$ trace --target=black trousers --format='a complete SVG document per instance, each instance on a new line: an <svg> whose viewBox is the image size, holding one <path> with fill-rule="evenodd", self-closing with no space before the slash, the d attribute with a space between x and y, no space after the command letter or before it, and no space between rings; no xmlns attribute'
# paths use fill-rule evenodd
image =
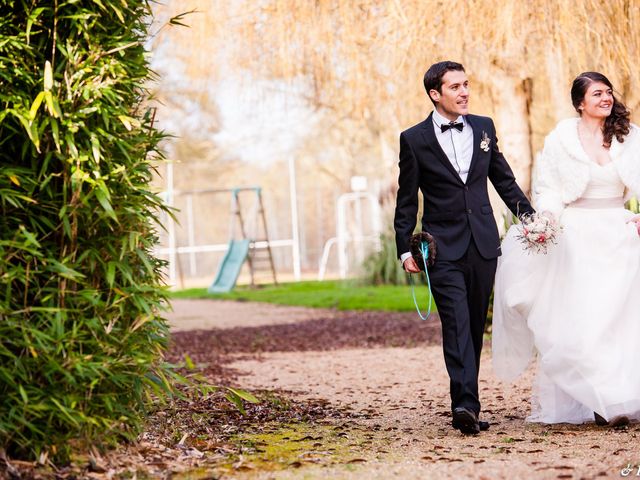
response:
<svg viewBox="0 0 640 480"><path fill-rule="evenodd" d="M484 259L480 254L472 238L464 256L457 261L445 261L437 260L429 270L432 290L442 325L443 346L445 362L450 379L451 408L465 407L479 414L481 408L478 391L478 378L484 330L491 292L493 287L497 263L497 259Z"/></svg>

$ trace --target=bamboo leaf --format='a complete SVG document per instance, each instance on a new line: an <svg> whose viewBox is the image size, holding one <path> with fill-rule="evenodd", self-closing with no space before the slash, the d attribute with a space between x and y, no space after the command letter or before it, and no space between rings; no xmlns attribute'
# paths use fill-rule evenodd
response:
<svg viewBox="0 0 640 480"><path fill-rule="evenodd" d="M28 46L30 42L30 35L33 23L37 20L38 16L45 10L44 7L39 7L34 9L28 17L28 18L26 26L26 42Z"/></svg>
<svg viewBox="0 0 640 480"><path fill-rule="evenodd" d="M60 144L59 129L57 121L55 119L50 122L52 133L52 135L57 151L60 151Z"/></svg>
<svg viewBox="0 0 640 480"><path fill-rule="evenodd" d="M117 220L115 213L108 197L104 190L100 188L96 188L94 192L100 204L103 208L109 217L114 218L112 219Z"/></svg>
<svg viewBox="0 0 640 480"><path fill-rule="evenodd" d="M225 396L225 398L233 404L235 405L238 410L242 415L246 415L246 411L244 407L244 405L241 398L235 393L231 391L229 391Z"/></svg>
<svg viewBox="0 0 640 480"><path fill-rule="evenodd" d="M226 387L231 393L240 398L244 400L254 404L259 403L259 400L254 396L250 393L244 390L232 388L233 387Z"/></svg>
<svg viewBox="0 0 640 480"><path fill-rule="evenodd" d="M50 91L53 86L53 76L51 63L47 60L45 63L44 76L44 90L46 91Z"/></svg>
<svg viewBox="0 0 640 480"><path fill-rule="evenodd" d="M129 117L128 117L124 115L119 115L118 117L121 121L127 130L130 131L132 130L131 122L129 121Z"/></svg>
<svg viewBox="0 0 640 480"><path fill-rule="evenodd" d="M135 118L125 115L119 115L118 117L128 131L132 131L133 128L140 128L140 121Z"/></svg>
<svg viewBox="0 0 640 480"><path fill-rule="evenodd" d="M51 264L50 269L58 274L63 277L72 280L79 280L86 277L84 274L56 260L51 259L50 262Z"/></svg>
<svg viewBox="0 0 640 480"><path fill-rule="evenodd" d="M148 272L148 273L152 274L154 270L153 266L150 261L146 252L139 248L136 248L136 253L145 266Z"/></svg>
<svg viewBox="0 0 640 480"><path fill-rule="evenodd" d="M50 399L59 409L63 415L71 421L74 425L79 426L79 424L77 420L69 414L69 410L60 403L55 397L51 397Z"/></svg>
<svg viewBox="0 0 640 480"><path fill-rule="evenodd" d="M23 385L18 385L20 396L21 396L23 401L25 404L28 403L28 397L26 392L22 386Z"/></svg>
<svg viewBox="0 0 640 480"><path fill-rule="evenodd" d="M45 97L45 92L41 91L36 97L31 106L31 107L29 111L29 116L30 120L31 120L35 119L37 112L41 105Z"/></svg>
<svg viewBox="0 0 640 480"><path fill-rule="evenodd" d="M20 225L19 228L21 233L27 241L27 245L33 245L37 247L41 247L41 246L34 234L28 231L24 225Z"/></svg>
<svg viewBox="0 0 640 480"><path fill-rule="evenodd" d="M154 318L152 315L145 315L137 318L136 321L132 324L131 329L132 332L137 330L141 327L146 323L150 321Z"/></svg>
<svg viewBox="0 0 640 480"><path fill-rule="evenodd" d="M62 113L57 96L53 95L52 96L52 102L54 115L57 119L58 118L62 117Z"/></svg>
<svg viewBox="0 0 640 480"><path fill-rule="evenodd" d="M74 139L71 133L69 132L65 134L65 142L69 150L70 155L75 159L79 156L77 147L76 147Z"/></svg>
<svg viewBox="0 0 640 480"><path fill-rule="evenodd" d="M176 26L189 27L189 25L185 23L183 23L183 21L186 16L197 12L197 9L192 9L192 10L176 15L170 18L168 24Z"/></svg>
<svg viewBox="0 0 640 480"><path fill-rule="evenodd" d="M45 91L45 98L48 110L51 115L55 118L61 118L61 113L60 108L56 98L53 95L51 91Z"/></svg>
<svg viewBox="0 0 640 480"><path fill-rule="evenodd" d="M112 2L109 2L108 4L114 11L119 19L122 23L125 23L125 21L124 17L122 13L118 8L114 6Z"/></svg>
<svg viewBox="0 0 640 480"><path fill-rule="evenodd" d="M185 353L184 356L186 368L190 370L195 370L196 367L191 358L188 354Z"/></svg>
<svg viewBox="0 0 640 480"><path fill-rule="evenodd" d="M98 138L94 135L92 133L91 137L91 141L92 151L93 157L96 163L100 163L100 146Z"/></svg>
<svg viewBox="0 0 640 480"><path fill-rule="evenodd" d="M115 280L116 265L115 262L111 261L107 263L107 270L106 277L107 283L110 288L112 288Z"/></svg>

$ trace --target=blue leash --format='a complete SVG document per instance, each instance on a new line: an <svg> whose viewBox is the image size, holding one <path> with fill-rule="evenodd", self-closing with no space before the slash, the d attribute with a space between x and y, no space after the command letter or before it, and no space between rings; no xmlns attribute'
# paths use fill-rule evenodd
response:
<svg viewBox="0 0 640 480"><path fill-rule="evenodd" d="M426 321L430 315L431 311L432 301L432 296L430 280L427 267L427 260L429 252L428 243L423 241L421 244L421 251L423 259L425 269L425 273L427 281L429 293L429 300L427 313L423 316L418 304L415 292L415 287L412 275L409 275L409 279L411 284L413 301L417 311L421 319Z"/></svg>

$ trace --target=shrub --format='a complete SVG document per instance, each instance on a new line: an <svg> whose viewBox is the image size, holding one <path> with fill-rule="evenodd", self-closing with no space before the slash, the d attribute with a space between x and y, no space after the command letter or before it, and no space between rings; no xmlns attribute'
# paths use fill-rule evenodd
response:
<svg viewBox="0 0 640 480"><path fill-rule="evenodd" d="M145 0L108 1L102 0L0 0L0 143L0 446L16 457L49 453L60 459L68 456L70 441L111 441L134 434L140 424L146 399L168 387L167 368L161 357L167 343L168 328L160 313L166 301L160 271L163 263L151 255L157 239L153 224L162 202L148 187L161 134L153 129L151 112L144 107L145 85L150 75L143 45L151 10Z"/></svg>
<svg viewBox="0 0 640 480"><path fill-rule="evenodd" d="M380 239L380 249L371 251L365 259L362 266L362 279L366 284L377 285L387 284L400 285L406 285L408 277L397 257L395 238L393 231L381 234Z"/></svg>

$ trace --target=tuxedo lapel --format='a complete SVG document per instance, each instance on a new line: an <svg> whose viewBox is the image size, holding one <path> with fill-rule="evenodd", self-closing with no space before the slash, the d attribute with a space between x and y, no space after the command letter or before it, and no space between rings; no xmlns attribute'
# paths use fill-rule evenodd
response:
<svg viewBox="0 0 640 480"><path fill-rule="evenodd" d="M473 152L468 174L467 179L468 183L473 174L474 167L477 162L477 158L479 154L480 150L480 142L481 144L483 130L481 130L480 122L476 120L472 120L470 114L464 117L471 127L473 132Z"/></svg>
<svg viewBox="0 0 640 480"><path fill-rule="evenodd" d="M459 175L442 149L436 137L432 115L431 113L423 123L423 134L427 144L436 157L459 182L463 183ZM474 139L474 146L475 144L475 137Z"/></svg>

